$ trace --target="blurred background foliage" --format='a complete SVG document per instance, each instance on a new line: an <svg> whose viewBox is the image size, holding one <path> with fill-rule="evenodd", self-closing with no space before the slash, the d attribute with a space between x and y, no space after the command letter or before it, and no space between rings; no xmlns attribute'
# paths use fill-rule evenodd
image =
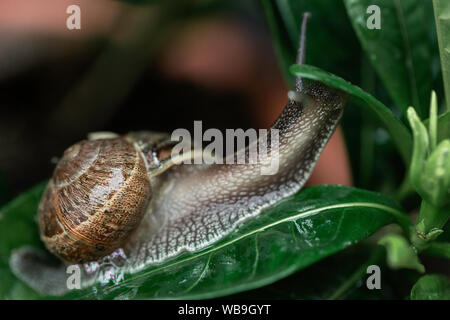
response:
<svg viewBox="0 0 450 320"><path fill-rule="evenodd" d="M87 132L108 130L123 133L133 130L151 130L169 132L181 127L191 129L194 120L203 120L204 128L213 127L220 129L268 125L273 119L260 118L258 100L265 100L285 86L272 51L270 39L258 1L174 1L153 6L136 6L115 1L103 0L97 2L79 1L82 11L82 30L68 31L65 25L67 4L44 0L37 4L30 4L25 1L1 1L0 6L0 32L1 36L0 65L0 169L4 176L12 197L50 176L57 158L70 145L86 137ZM284 103L271 112L276 116ZM267 88L272 89L265 95L257 94Z"/></svg>

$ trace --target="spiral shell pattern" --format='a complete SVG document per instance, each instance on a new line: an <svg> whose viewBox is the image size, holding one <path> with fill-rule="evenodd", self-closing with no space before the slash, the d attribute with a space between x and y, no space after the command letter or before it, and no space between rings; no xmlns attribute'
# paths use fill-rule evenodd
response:
<svg viewBox="0 0 450 320"><path fill-rule="evenodd" d="M71 263L79 263L95 260L108 254L122 246L141 221L151 196L151 189L144 158L141 151L135 148L132 142L123 137L90 141L84 140L67 149L55 169L53 176L46 189L38 213L38 220L42 239L49 250L66 262Z"/></svg>

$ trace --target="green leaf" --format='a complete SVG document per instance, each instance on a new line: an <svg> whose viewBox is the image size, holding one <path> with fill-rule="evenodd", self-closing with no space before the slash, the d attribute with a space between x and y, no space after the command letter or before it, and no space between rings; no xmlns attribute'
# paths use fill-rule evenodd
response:
<svg viewBox="0 0 450 320"><path fill-rule="evenodd" d="M430 243L428 248L424 251L425 253L433 256L440 257L448 259L450 259L450 242L439 242L440 238L439 236L437 240Z"/></svg>
<svg viewBox="0 0 450 320"><path fill-rule="evenodd" d="M421 273L425 272L425 268L420 262L416 252L413 249L408 242L403 236L396 234L388 234L381 238L378 242L378 244L385 246L387 251L387 260L390 267L394 269L406 268L410 269L414 269Z"/></svg>
<svg viewBox="0 0 450 320"><path fill-rule="evenodd" d="M447 110L450 111L450 2L446 0L433 0L433 4L435 17L438 40L440 53L442 71L445 91L446 99Z"/></svg>
<svg viewBox="0 0 450 320"><path fill-rule="evenodd" d="M34 219L40 199L44 190L46 183L41 183L13 200L3 207L0 211L0 299L26 299L37 298L38 294L32 290L25 284L17 279L12 273L9 268L9 258L12 250L23 245L31 245L42 248L44 248L39 238L38 228Z"/></svg>
<svg viewBox="0 0 450 320"><path fill-rule="evenodd" d="M450 223L448 223L442 228L444 232L438 239L438 241L450 242Z"/></svg>
<svg viewBox="0 0 450 320"><path fill-rule="evenodd" d="M356 98L356 102L368 111L372 113L377 118L390 134L392 139L397 147L406 165L409 164L412 152L412 138L410 132L402 122L381 102L360 88L333 74L324 71L316 67L307 65L294 65L289 69L294 75L322 82L330 86L344 91Z"/></svg>
<svg viewBox="0 0 450 320"><path fill-rule="evenodd" d="M448 278L442 275L434 274L426 275L420 278L417 282L413 287L411 291L411 300L450 300L450 282Z"/></svg>
<svg viewBox="0 0 450 320"><path fill-rule="evenodd" d="M290 198L274 206L209 248L196 252L182 254L161 264L152 266L137 274L125 274L124 280L115 285L111 284L104 286L97 284L95 294L92 287L69 292L64 298L211 298L230 294L263 286L274 282L310 265L370 235L383 226L392 222L406 217L396 203L382 195L350 187L336 186L318 186L307 188ZM38 186L14 200L0 211L4 223L0 224L1 245L0 256L2 265L6 267L11 250L27 245L41 246L34 217L43 186ZM7 288L3 289L2 297L11 296L11 290L18 285L24 285L18 280L10 281ZM27 296L37 295L31 288L22 293Z"/></svg>
<svg viewBox="0 0 450 320"><path fill-rule="evenodd" d="M438 116L438 121L437 136L437 143L438 143L445 139L450 139L450 111L447 112ZM429 119L423 121L427 128L429 128Z"/></svg>
<svg viewBox="0 0 450 320"><path fill-rule="evenodd" d="M432 81L430 65L431 61L430 49L432 45L428 38L428 25L425 13L429 8L427 1L414 0L344 0L345 4L354 29L363 47L395 103L405 113L408 106L413 106L422 118L426 118L428 114L428 101ZM377 5L380 9L380 29L369 29L366 24L367 20L371 14L365 12L370 5Z"/></svg>
<svg viewBox="0 0 450 320"><path fill-rule="evenodd" d="M448 111L438 117L438 132L437 141L438 143L445 139L450 139L450 111Z"/></svg>
<svg viewBox="0 0 450 320"><path fill-rule="evenodd" d="M374 264L379 265L382 271L383 275L389 271L385 266L384 262L385 258L384 249L380 247L376 248L358 244L350 247L286 278L271 285L231 296L230 299L271 299L275 298L280 299L311 300L347 299L354 300L368 300L391 299L396 298L387 277L383 276L381 279L382 283L382 290L369 290L366 285L367 275L367 267Z"/></svg>
<svg viewBox="0 0 450 320"><path fill-rule="evenodd" d="M446 259L450 259L450 223L448 222L443 226L442 230L444 231L435 241L431 242L426 250L424 250L424 253L437 257L445 258Z"/></svg>
<svg viewBox="0 0 450 320"><path fill-rule="evenodd" d="M8 261L11 250L16 247L23 244L29 244L38 245L43 248L40 244L39 234L35 217L41 197L46 185L46 182L38 185L17 197L0 209L0 261Z"/></svg>
<svg viewBox="0 0 450 320"><path fill-rule="evenodd" d="M382 226L394 221L397 216L403 216L399 208L395 203L381 195L349 187L333 186L318 186L305 189L293 197L271 208L213 246L202 251L184 254L159 265L151 267L140 273L125 276L125 280L117 285L112 285L101 288L97 287L97 294L92 293L92 288L71 292L67 298L115 298L119 297L136 298L213 298L260 287L274 282L310 265L370 235Z"/></svg>

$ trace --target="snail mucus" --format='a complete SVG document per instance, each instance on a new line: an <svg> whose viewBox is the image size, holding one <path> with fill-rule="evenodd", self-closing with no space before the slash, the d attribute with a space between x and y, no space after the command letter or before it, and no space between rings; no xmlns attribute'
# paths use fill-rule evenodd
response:
<svg viewBox="0 0 450 320"><path fill-rule="evenodd" d="M288 93L289 101L279 117L271 127L279 131L279 149L277 154L268 152L267 157L278 157L279 169L274 175L260 175L262 162L242 165L212 164L207 165L181 164L173 159L170 151L174 144L170 139L170 135L151 132L137 132L124 135L97 135L90 139L82 141L67 149L58 164L41 200L38 213L38 222L41 238L49 251L63 261L56 265L44 258L42 254L28 248L19 248L12 254L10 263L14 273L39 292L54 294L64 294L67 290L65 283L66 277L64 266L97 260L120 248L127 254L126 270L131 273L139 271L150 265L160 263L187 251L196 251L207 247L229 234L244 222L258 215L266 208L299 191L307 180L321 152L337 126L348 98L348 94L318 82L304 83L304 79L296 78L295 90ZM303 18L299 52L297 58L298 65L304 62L306 24L308 13ZM266 142L259 139L254 143L271 145L271 135Z"/></svg>

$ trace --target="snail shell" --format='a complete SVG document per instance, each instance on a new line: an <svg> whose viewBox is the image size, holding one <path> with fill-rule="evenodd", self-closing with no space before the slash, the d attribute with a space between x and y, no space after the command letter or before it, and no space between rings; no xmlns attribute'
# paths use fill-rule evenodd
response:
<svg viewBox="0 0 450 320"><path fill-rule="evenodd" d="M150 178L148 172L149 165L141 149L130 139L126 137L119 137L111 139L84 140L68 148L59 162L45 191L39 208L38 219L41 237L49 250L64 261L77 263L95 260L104 256L121 247L142 220L151 195Z"/></svg>

